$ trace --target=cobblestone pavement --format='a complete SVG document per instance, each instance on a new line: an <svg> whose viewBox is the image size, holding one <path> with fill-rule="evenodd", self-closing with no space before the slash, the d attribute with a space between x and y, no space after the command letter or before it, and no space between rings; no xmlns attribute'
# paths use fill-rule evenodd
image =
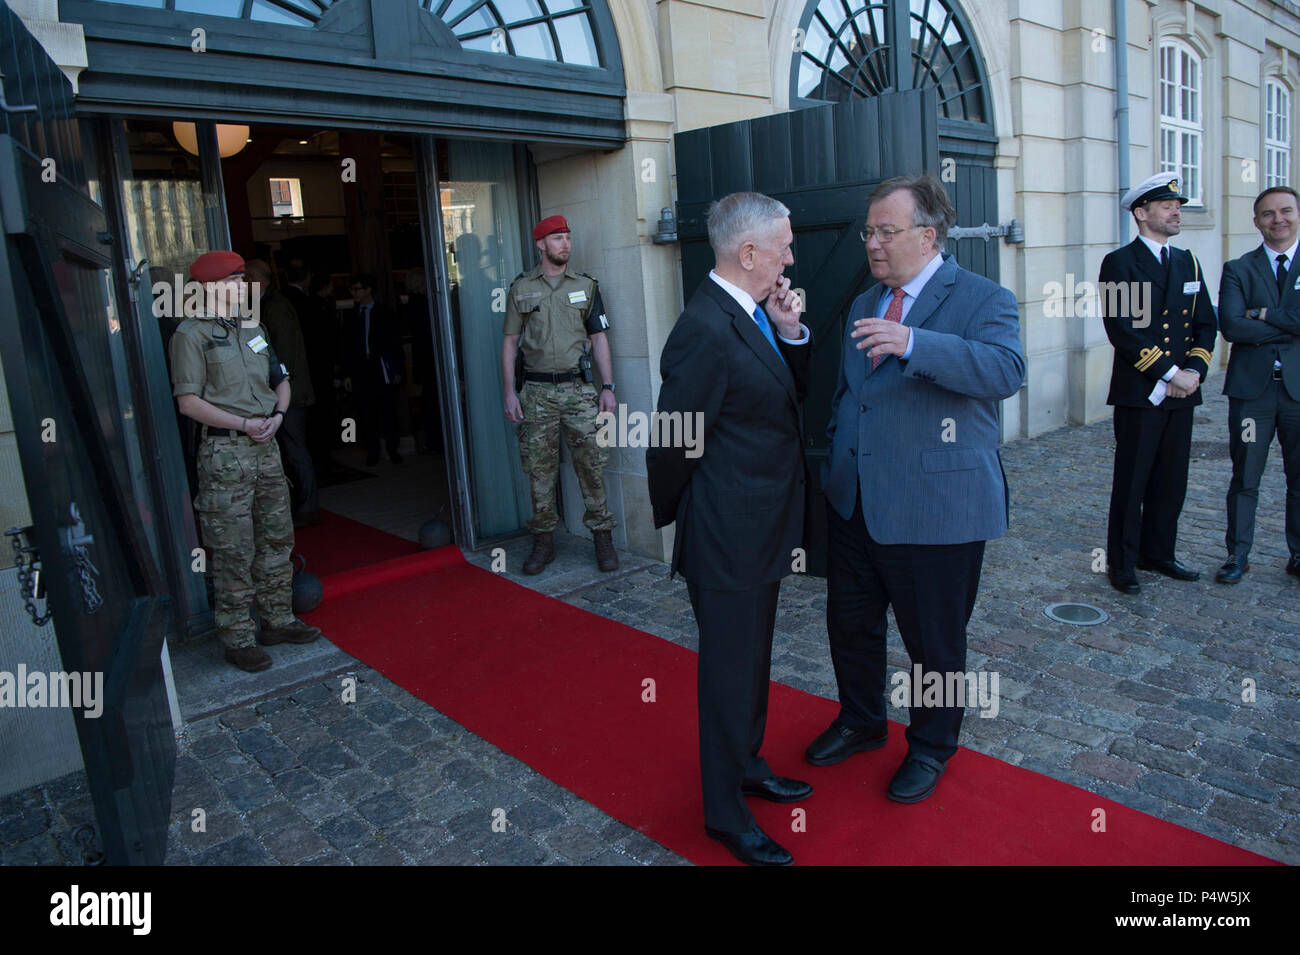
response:
<svg viewBox="0 0 1300 955"><path fill-rule="evenodd" d="M1096 548L1103 548L1113 446L1109 420L1010 444L1002 451L1012 490L1012 532L987 548L980 596L970 628L968 669L999 673L1001 701L996 719L966 718L961 744L1114 799L1127 805L1285 862L1300 863L1300 581L1284 574L1283 471L1275 449L1262 488L1252 570L1238 586L1225 588L1211 579L1223 557L1223 500L1230 473L1226 440L1227 399L1215 396L1198 412L1187 504L1180 527L1179 559L1203 572L1200 582L1179 583L1141 572L1142 595L1125 598L1093 570ZM681 864L684 860L574 796L361 664L339 674L191 721L181 737L167 863ZM564 537L558 562L537 578L515 578L567 602L693 648L697 639L683 582L668 580L666 565L625 556L623 570L612 579L591 572L589 542ZM74 775L0 799L0 862L7 864L79 862L83 856L74 830L94 819L83 775ZM825 636L825 586L818 578L792 578L782 587L772 678L832 699L836 688ZM1101 626L1078 627L1052 622L1042 608L1055 601L1089 602L1111 615ZM901 642L891 627L890 669L910 667ZM523 563L528 541L505 544L511 569ZM345 675L357 677L356 704L341 704ZM491 831L495 809L505 811L506 833ZM1255 700L1243 702L1243 681L1254 680ZM204 810L205 832L195 832L195 808ZM470 556L487 567L490 551Z"/></svg>

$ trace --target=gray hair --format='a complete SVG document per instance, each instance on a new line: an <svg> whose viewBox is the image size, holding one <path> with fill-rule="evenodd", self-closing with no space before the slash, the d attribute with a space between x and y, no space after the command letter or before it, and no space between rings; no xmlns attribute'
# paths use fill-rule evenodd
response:
<svg viewBox="0 0 1300 955"><path fill-rule="evenodd" d="M712 203L707 212L707 227L709 242L717 259L721 260L735 255L745 240L764 238L774 229L775 221L789 216L789 209L782 203L763 194L752 192L736 192Z"/></svg>
<svg viewBox="0 0 1300 955"><path fill-rule="evenodd" d="M935 247L943 249L949 229L956 225L956 213L941 182L931 174L894 177L878 184L868 198L868 209L875 202L903 189L908 190L914 198L915 208L913 219L914 226L934 228L935 232Z"/></svg>

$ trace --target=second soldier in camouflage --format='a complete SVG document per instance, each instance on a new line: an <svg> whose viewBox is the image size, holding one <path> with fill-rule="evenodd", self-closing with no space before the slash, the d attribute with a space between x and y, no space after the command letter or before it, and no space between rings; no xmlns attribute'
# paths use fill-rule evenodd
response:
<svg viewBox="0 0 1300 955"><path fill-rule="evenodd" d="M611 534L616 522L607 507L603 476L608 451L597 443L598 413L615 411L610 352L606 334L608 323L595 278L569 269L570 230L564 217L553 216L539 222L532 233L541 257L540 265L516 278L508 291L502 358L505 414L510 421L517 422L522 465L530 480L533 516L529 523L534 547L523 568L525 574L538 574L554 557L553 533L557 525L556 492L561 434L570 451L585 504L584 525L592 531L598 567L604 572L619 568ZM522 394L515 394L515 359L521 351L524 365ZM587 383L580 367L588 350L596 372L596 382Z"/></svg>

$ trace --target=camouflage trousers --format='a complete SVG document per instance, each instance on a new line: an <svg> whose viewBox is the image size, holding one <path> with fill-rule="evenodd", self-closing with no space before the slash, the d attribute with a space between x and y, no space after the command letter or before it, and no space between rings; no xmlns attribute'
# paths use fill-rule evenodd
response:
<svg viewBox="0 0 1300 955"><path fill-rule="evenodd" d="M206 436L199 445L197 463L199 492L196 502L204 544L209 550L208 572L212 574L215 594L215 619L221 641L229 648L256 646L256 626L248 611L254 602L263 621L276 627L292 621L292 567L289 559L294 540L289 494L276 440L259 445L243 434L226 437Z"/></svg>
<svg viewBox="0 0 1300 955"><path fill-rule="evenodd" d="M552 532L557 526L556 493L561 432L570 451L585 506L583 524L592 531L614 529L615 521L606 504L603 473L609 453L596 442L598 404L595 385L579 381L555 384L527 382L520 396L524 420L518 425L522 467L530 480L533 517L527 524L532 533Z"/></svg>

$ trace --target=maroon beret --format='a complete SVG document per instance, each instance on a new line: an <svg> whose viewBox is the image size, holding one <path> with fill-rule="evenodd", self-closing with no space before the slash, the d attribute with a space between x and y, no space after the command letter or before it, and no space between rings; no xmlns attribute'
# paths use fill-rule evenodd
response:
<svg viewBox="0 0 1300 955"><path fill-rule="evenodd" d="M203 254L192 263L189 269L190 278L200 282L220 281L245 270L245 260L234 251L214 250Z"/></svg>
<svg viewBox="0 0 1300 955"><path fill-rule="evenodd" d="M563 216L555 215L541 220L534 228L532 233L534 240L539 240L553 233L571 231L567 222Z"/></svg>

